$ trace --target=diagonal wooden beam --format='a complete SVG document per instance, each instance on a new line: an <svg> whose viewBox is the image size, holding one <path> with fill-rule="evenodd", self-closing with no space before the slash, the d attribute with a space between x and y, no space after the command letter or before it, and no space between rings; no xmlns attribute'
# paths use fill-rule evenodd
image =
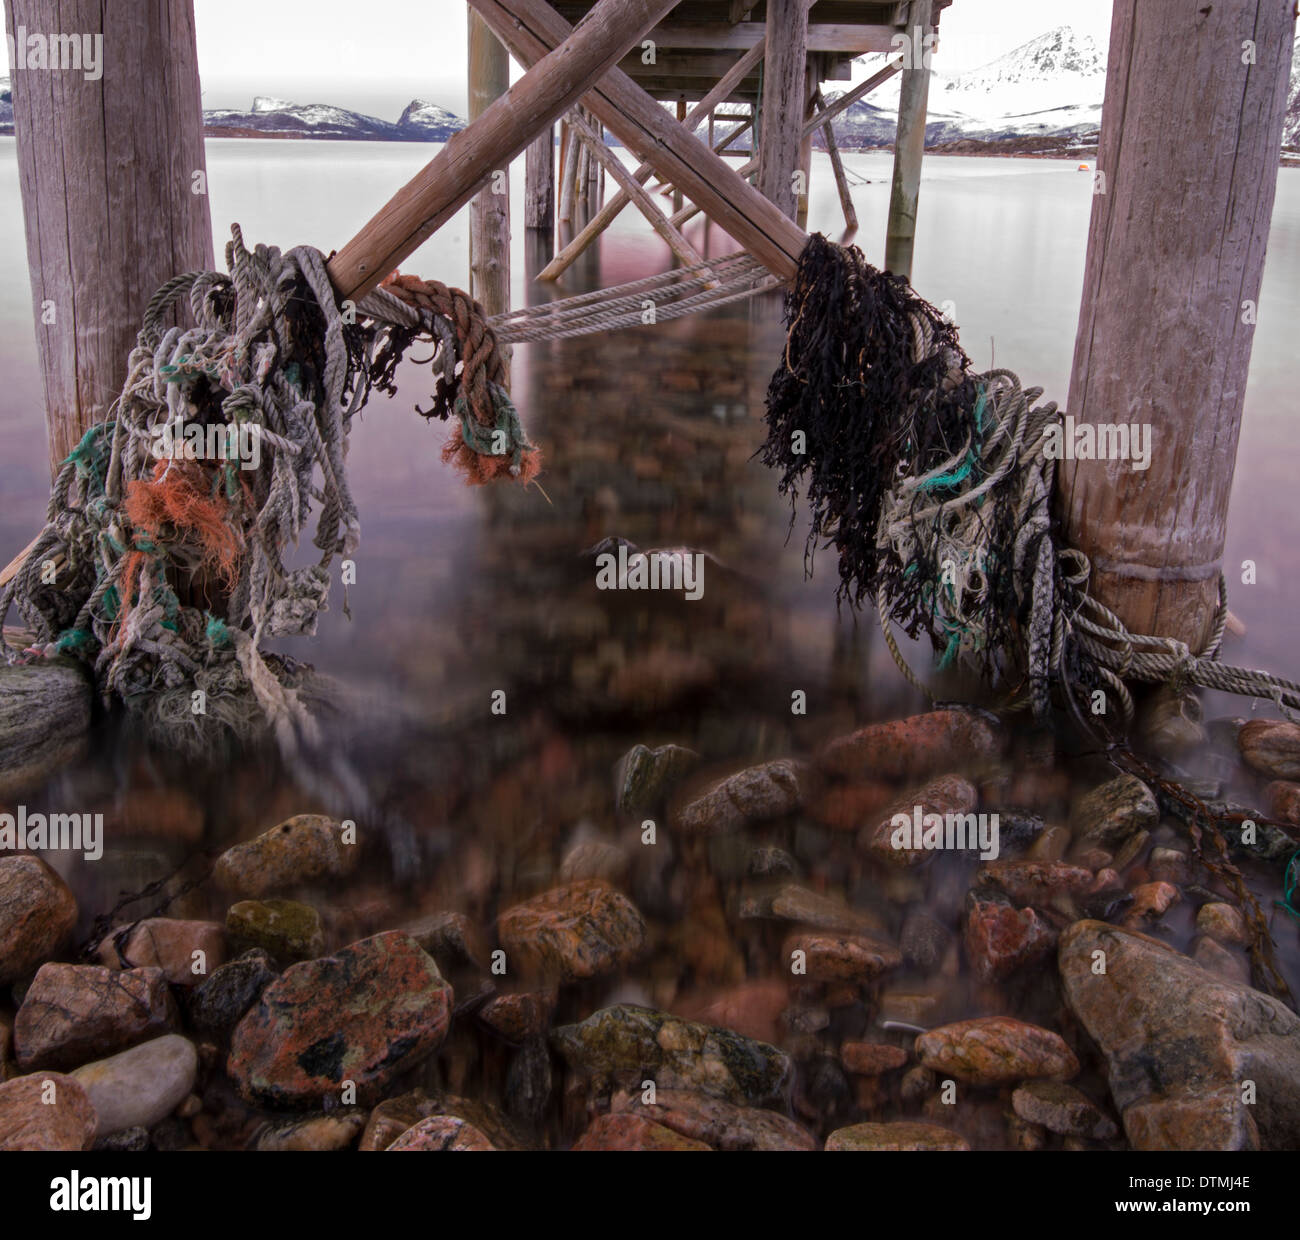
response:
<svg viewBox="0 0 1300 1240"><path fill-rule="evenodd" d="M858 230L859 224L840 153L831 122L823 119L826 109L820 88L815 93L813 99L815 109L819 120L823 120L822 129L826 147L840 199L846 226L846 239Z"/></svg>
<svg viewBox="0 0 1300 1240"><path fill-rule="evenodd" d="M804 126L803 136L807 136L818 128L828 124L849 107L902 70L902 58L891 62L871 77L830 104L823 113L815 117ZM679 228L702 209L693 204L669 217L672 224ZM736 170L736 174L743 177L757 171L760 159L756 156Z"/></svg>
<svg viewBox="0 0 1300 1240"><path fill-rule="evenodd" d="M564 247L538 276L537 280L557 280L612 222L631 199L626 193L620 191L614 195L569 244ZM765 50L765 40L761 40L746 53L735 64L688 114L685 124L690 127L720 102L724 101L762 58ZM642 163L631 175L642 186L652 176L653 168L650 163Z"/></svg>
<svg viewBox="0 0 1300 1240"><path fill-rule="evenodd" d="M580 114L576 111L571 114L570 121L595 160L608 172L644 215L675 256L685 265L694 266L704 262L704 258L670 223L648 194L633 178L631 174Z"/></svg>
<svg viewBox="0 0 1300 1240"><path fill-rule="evenodd" d="M501 168L518 155L539 132L574 104L674 6L678 0L600 0L578 27L573 29L551 9L564 31L526 61L531 67L507 93L492 103L474 123L459 133L329 261L328 273L342 299L362 298L453 215ZM503 14L483 14L508 49L518 40L503 36Z"/></svg>
<svg viewBox="0 0 1300 1240"><path fill-rule="evenodd" d="M584 105L631 150L680 187L722 228L775 275L786 281L793 279L808 236L743 179L720 157L676 122L623 72L615 68L606 73L583 98ZM544 0L469 0L521 63L533 65L568 37L573 28Z"/></svg>

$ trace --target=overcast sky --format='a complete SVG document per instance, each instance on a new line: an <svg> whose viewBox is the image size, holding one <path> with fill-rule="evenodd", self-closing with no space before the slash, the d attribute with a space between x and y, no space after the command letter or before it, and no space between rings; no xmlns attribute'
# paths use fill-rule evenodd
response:
<svg viewBox="0 0 1300 1240"><path fill-rule="evenodd" d="M326 102L394 119L412 98L424 98L464 115L465 107L466 0L243 0L195 0L199 57L205 107L248 107L255 94L274 95L299 103ZM1111 0L956 0L941 18L941 47L933 66L948 76L980 65L1065 22L1092 36L1103 50L1107 45Z"/></svg>

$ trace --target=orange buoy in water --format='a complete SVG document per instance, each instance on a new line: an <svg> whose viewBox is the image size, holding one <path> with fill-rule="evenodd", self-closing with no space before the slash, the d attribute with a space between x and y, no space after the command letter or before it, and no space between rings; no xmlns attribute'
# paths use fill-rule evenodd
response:
<svg viewBox="0 0 1300 1240"><path fill-rule="evenodd" d="M1080 163L1077 168L1077 170L1082 171L1090 171L1088 163Z"/></svg>

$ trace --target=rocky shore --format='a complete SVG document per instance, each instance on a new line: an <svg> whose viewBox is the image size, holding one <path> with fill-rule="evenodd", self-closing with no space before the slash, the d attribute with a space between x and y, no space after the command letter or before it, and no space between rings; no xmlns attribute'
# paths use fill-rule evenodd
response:
<svg viewBox="0 0 1300 1240"><path fill-rule="evenodd" d="M835 736L813 752L720 772L676 744L632 746L578 833L538 824L526 866L479 847L474 878L461 859L461 900L440 907L368 876L366 830L320 813L297 813L224 849L202 881L176 890L168 912L115 925L77 950L89 914L62 876L35 854L0 855L0 1149L599 1150L1240 1149L1300 1147L1300 1020L1286 1002L1252 986L1252 914L1200 860L1192 836L1148 784L1128 773L1088 778L1023 749L991 715L948 708ZM1273 821L1228 843L1247 875L1278 883L1300 821L1300 728L1287 723L1220 721L1190 737L1201 769L1245 781ZM998 851L899 847L891 830L896 813L998 816ZM1295 974L1296 922L1270 908L1284 970ZM567 757L550 748L548 776L564 781ZM167 822L164 802L137 811Z"/></svg>

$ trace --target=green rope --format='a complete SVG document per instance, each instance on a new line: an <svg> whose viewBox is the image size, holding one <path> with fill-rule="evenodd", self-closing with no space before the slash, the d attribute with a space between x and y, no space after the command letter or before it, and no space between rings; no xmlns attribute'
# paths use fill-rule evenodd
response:
<svg viewBox="0 0 1300 1240"><path fill-rule="evenodd" d="M1275 906L1281 908L1296 922L1300 924L1300 911L1294 905L1294 899L1298 884L1300 884L1300 865L1296 865L1300 858L1300 850L1296 850L1289 859L1284 875L1284 886L1283 899L1275 902Z"/></svg>

